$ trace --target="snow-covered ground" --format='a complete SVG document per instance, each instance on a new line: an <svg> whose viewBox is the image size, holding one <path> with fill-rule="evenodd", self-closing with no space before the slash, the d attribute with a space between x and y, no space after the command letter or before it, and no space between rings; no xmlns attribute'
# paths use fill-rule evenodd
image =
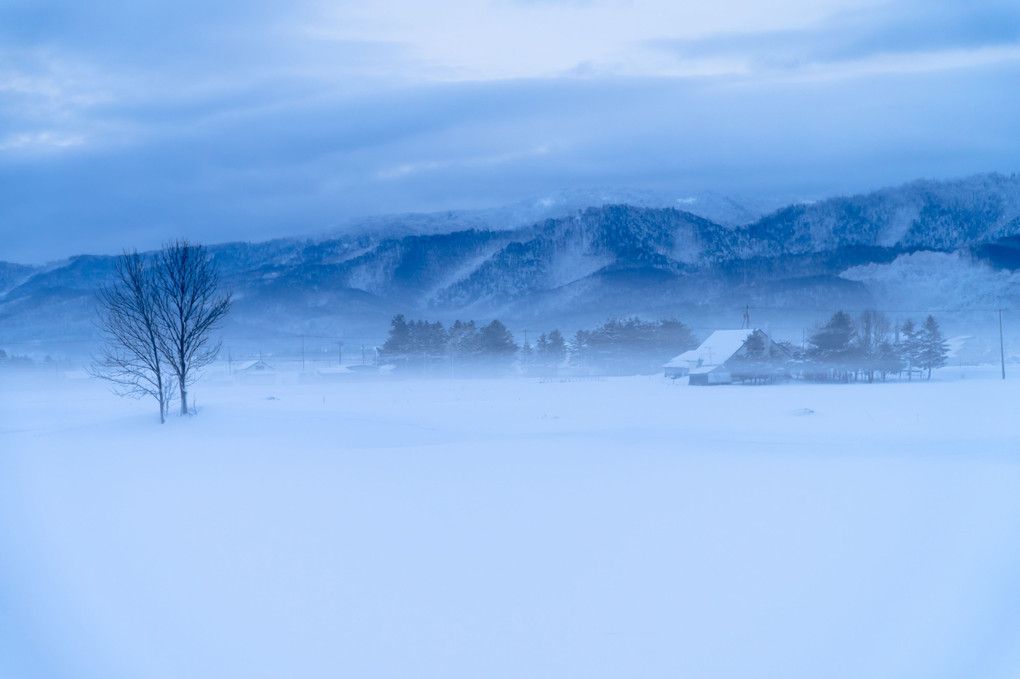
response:
<svg viewBox="0 0 1020 679"><path fill-rule="evenodd" d="M90 379L0 379L0 676L57 678L240 677L806 677L1020 677L1020 374L1001 382L995 369L945 369L930 383L690 388L647 377L585 382L514 380L387 381L335 384L232 385L209 378L194 388L200 414L158 425L151 402L119 399Z"/></svg>

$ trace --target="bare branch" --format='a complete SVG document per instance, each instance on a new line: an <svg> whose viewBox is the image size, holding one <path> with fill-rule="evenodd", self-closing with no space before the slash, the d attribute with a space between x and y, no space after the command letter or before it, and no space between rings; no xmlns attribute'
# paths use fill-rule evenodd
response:
<svg viewBox="0 0 1020 679"><path fill-rule="evenodd" d="M160 328L157 313L157 290L152 270L137 252L125 253L115 262L115 280L112 286L107 286L98 291L98 317L95 323L107 339L106 344L89 368L90 374L110 382L116 394L138 398L152 396L159 404L161 423L165 421L169 401L174 390L172 382L168 380L163 359L160 352Z"/></svg>
<svg viewBox="0 0 1020 679"><path fill-rule="evenodd" d="M158 291L156 312L161 328L159 347L160 353L177 379L181 400L181 414L187 414L187 388L197 379L200 369L214 361L220 348L220 342L210 344L211 331L219 325L231 306L231 294L218 292L219 281L217 271L204 247L182 239L164 245L159 255L156 269L155 284Z"/></svg>

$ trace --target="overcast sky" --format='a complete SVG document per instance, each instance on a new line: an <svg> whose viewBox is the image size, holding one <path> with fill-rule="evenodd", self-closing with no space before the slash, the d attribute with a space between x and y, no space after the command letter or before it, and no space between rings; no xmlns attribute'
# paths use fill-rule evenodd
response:
<svg viewBox="0 0 1020 679"><path fill-rule="evenodd" d="M125 248L147 249L180 234L207 243L318 232L356 215L490 206L566 188L603 187L661 190L678 195L706 190L746 195L825 195L860 191L915 179L1020 171L1020 3L1009 1L675 0L375 0L371 2L230 0L2 0L0 15L0 261L40 262L77 253L113 253Z"/></svg>

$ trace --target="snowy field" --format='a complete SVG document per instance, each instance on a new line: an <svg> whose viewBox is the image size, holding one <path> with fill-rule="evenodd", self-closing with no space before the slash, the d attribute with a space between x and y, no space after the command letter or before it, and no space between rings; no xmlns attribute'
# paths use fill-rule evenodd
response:
<svg viewBox="0 0 1020 679"><path fill-rule="evenodd" d="M90 379L0 379L0 676L61 678L308 677L582 677L971 678L1020 676L1020 374L1001 382L996 370L952 368L939 372L931 383L690 388L647 377L584 382L513 380L388 381L333 384L234 385L208 378L193 389L200 413L159 426L152 403L119 399Z"/></svg>

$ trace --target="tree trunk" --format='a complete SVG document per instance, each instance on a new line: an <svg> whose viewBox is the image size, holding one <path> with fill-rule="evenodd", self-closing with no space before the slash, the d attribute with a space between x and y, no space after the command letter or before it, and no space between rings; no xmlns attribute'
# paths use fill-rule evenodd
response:
<svg viewBox="0 0 1020 679"><path fill-rule="evenodd" d="M167 409L167 396L162 383L161 375L157 375L158 402L160 413L160 424L165 424L165 417Z"/></svg>
<svg viewBox="0 0 1020 679"><path fill-rule="evenodd" d="M182 389L181 392L181 415L188 415L187 398L187 392Z"/></svg>

